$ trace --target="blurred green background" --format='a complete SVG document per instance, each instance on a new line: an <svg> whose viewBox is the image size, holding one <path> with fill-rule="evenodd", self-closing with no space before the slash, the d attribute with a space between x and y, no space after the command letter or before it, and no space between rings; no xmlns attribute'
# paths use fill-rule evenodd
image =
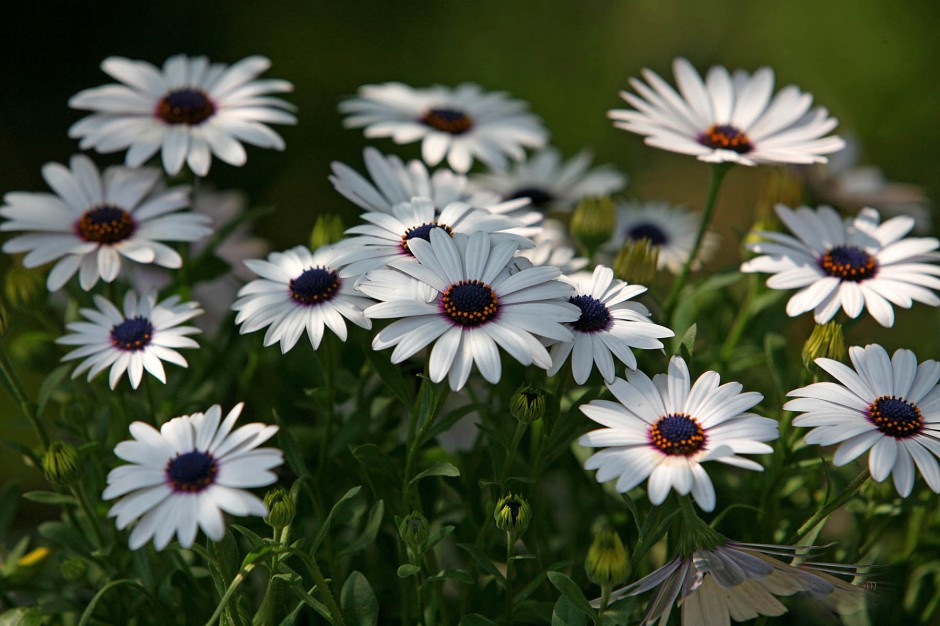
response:
<svg viewBox="0 0 940 626"><path fill-rule="evenodd" d="M880 166L890 179L922 185L931 198L940 198L936 153L940 140L940 3L930 0L895 2L872 0L703 1L535 2L240 2L204 0L197 2L25 2L5 7L0 32L5 53L0 69L0 191L46 191L39 169L48 161L66 162L78 144L65 136L69 126L85 114L67 109L67 99L79 90L113 81L98 69L103 58L115 54L160 64L173 53L203 54L228 64L255 53L270 57L274 66L265 76L291 80L300 123L295 127L277 127L288 143L285 154L249 148L248 165L237 169L215 161L208 179L218 188L240 187L249 191L253 204L273 204L276 210L257 226L279 248L304 242L317 214L339 211L351 222L356 212L328 183L329 163L336 159L362 170L361 151L366 143L359 130L343 130L336 104L363 84L396 80L419 86L472 81L528 101L552 133L553 143L569 155L585 147L593 149L599 163L614 163L631 176L627 196L667 199L699 209L707 182L708 169L690 158L645 147L639 137L613 129L605 111L624 105L617 94L645 66L671 79L671 59L685 55L703 72L711 63L752 70L767 64L775 69L778 87L791 82L810 92L840 120L839 132L858 135L863 145L863 162ZM737 168L727 180L715 227L725 238L728 263L734 259L739 235L748 229L768 168ZM873 327L873 335L892 349L939 323L936 309L901 311L891 337ZM0 401L0 437L31 443L25 423L5 397ZM15 455L0 453L5 476L20 474L25 481L40 481L37 473L21 468ZM408 157L418 156L416 145L397 147L383 140L376 147ZM912 342L921 359L937 356L937 339L932 343ZM120 162L121 154L94 157L101 164Z"/></svg>

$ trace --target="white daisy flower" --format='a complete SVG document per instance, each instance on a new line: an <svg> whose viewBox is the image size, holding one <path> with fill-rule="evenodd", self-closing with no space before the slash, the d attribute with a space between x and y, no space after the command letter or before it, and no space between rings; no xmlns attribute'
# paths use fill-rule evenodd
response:
<svg viewBox="0 0 940 626"><path fill-rule="evenodd" d="M245 489L270 485L278 480L271 470L284 462L281 451L274 448L257 448L277 432L278 427L255 422L232 430L244 406L240 402L221 421L221 407L215 404L206 411L174 418L163 424L159 431L144 422L133 422L129 428L133 439L118 443L114 451L116 456L130 463L111 470L107 478L108 485L101 497L106 500L122 497L109 511L108 517L116 517L116 526L120 531L136 521L129 538L129 547L135 551L153 538L155 549L162 550L175 534L184 549L192 546L199 526L212 541L220 542L226 533L223 512L239 516L265 516L268 510L262 500Z"/></svg>
<svg viewBox="0 0 940 626"><path fill-rule="evenodd" d="M391 214L376 212L364 213L361 218L369 223L349 228L345 233L358 236L345 239L337 245L337 249L342 251L341 261L348 264L348 273L359 275L371 270L383 267L388 263L401 257L412 258L410 243L416 239L428 240L430 231L439 230L453 236L458 233L468 235L478 232L491 233L498 240L510 239L520 247L532 247L534 243L517 233L522 224L512 218L481 209L476 209L463 202L452 202L439 211L430 198L417 197L394 206Z"/></svg>
<svg viewBox="0 0 940 626"><path fill-rule="evenodd" d="M760 163L825 163L827 154L840 150L845 143L838 136L824 136L838 124L822 106L811 111L812 96L791 85L784 88L771 99L775 74L769 67L760 68L752 75L739 69L731 76L726 68L717 65L710 69L704 82L688 60L679 57L672 63L679 93L653 71L644 68L642 73L648 84L633 78L629 82L638 95L624 91L619 95L637 110L611 110L608 114L616 127L646 136L645 143L669 151L692 155L703 161L738 163L749 165Z"/></svg>
<svg viewBox="0 0 940 626"><path fill-rule="evenodd" d="M580 318L569 325L574 337L573 342L558 342L551 347L552 366L547 373L551 376L558 372L570 355L573 376L578 385L583 385L589 377L594 363L607 384L615 380L614 356L632 370L638 364L630 348L647 349L661 349L665 346L658 339L674 336L674 332L668 328L653 323L649 320L650 312L643 304L627 301L646 291L646 287L628 284L615 278L610 268L598 264L592 274L583 272L561 279L574 285L576 292L567 300L581 310Z"/></svg>
<svg viewBox="0 0 940 626"><path fill-rule="evenodd" d="M393 261L389 269L372 271L364 276L357 288L365 294L384 301L365 309L366 316L374 319L399 318L376 335L372 345L376 351L394 346L391 362L399 363L433 342L429 364L431 380L438 382L448 375L450 387L456 391L464 387L474 362L486 381L496 384L502 376L498 346L524 365L534 364L545 369L551 367L551 358L538 338L570 342L572 333L561 324L576 320L581 310L564 300L571 294L571 286L555 279L560 275L560 269L548 267L532 268L510 275L507 265L516 249L516 242L509 240L498 241L482 231L470 236L449 237L443 229L431 229L429 242L417 237L408 243L415 258ZM414 292L413 278L434 292L435 298L430 302Z"/></svg>
<svg viewBox="0 0 940 626"><path fill-rule="evenodd" d="M73 332L58 338L56 343L78 347L61 359L67 361L84 358L72 375L73 379L87 371L87 380L91 380L110 366L109 385L114 389L126 370L131 386L135 389L139 386L145 369L162 383L167 383L162 360L187 368L187 360L177 352L176 348L197 348L198 344L188 336L200 332L197 327L179 325L202 313L197 303L191 302L179 303L179 296L173 296L157 303L156 294L152 292L140 298L134 291L128 291L124 299L122 311L102 296L93 296L97 309L81 309L80 313L87 321L69 323L66 328Z"/></svg>
<svg viewBox="0 0 940 626"><path fill-rule="evenodd" d="M81 139L80 147L106 153L127 149L126 165L138 167L160 150L164 169L171 175L177 175L185 162L197 177L208 174L212 153L226 163L237 166L245 164L246 155L242 142L265 148L284 149L284 140L268 127L269 123L296 124L292 105L269 94L290 92L293 86L287 81L270 79L256 80L257 76L270 67L270 60L260 56L247 57L231 66L209 62L205 56L190 57L180 54L167 59L161 70L147 62L115 57L104 59L101 69L120 82L82 91L71 98L68 104L73 108L95 113L75 123L69 130L69 137Z"/></svg>
<svg viewBox="0 0 940 626"><path fill-rule="evenodd" d="M689 212L685 208L672 206L665 202L617 203L615 227L610 240L604 247L605 251L614 255L627 243L645 239L658 248L657 269L666 269L674 274L678 274L693 249L701 216ZM713 232L706 232L697 257L692 267L697 269L712 256L718 245L718 238Z"/></svg>
<svg viewBox="0 0 940 626"><path fill-rule="evenodd" d="M473 180L474 187L491 192L506 200L525 197L530 199L531 205L545 211L553 208L569 212L579 200L588 196L609 196L622 190L626 185L627 177L610 165L591 168L592 155L584 150L565 162L562 158L560 151L554 148L545 148L532 155L526 160L513 165L505 172L496 171L476 176Z"/></svg>
<svg viewBox="0 0 940 626"><path fill-rule="evenodd" d="M180 255L162 241L196 241L211 233L208 217L188 213L173 213L189 205L189 186L179 186L166 190L160 187L160 171L152 168L132 169L118 166L107 168L101 175L90 159L83 155L74 155L69 168L57 163L47 163L42 170L43 177L56 194L18 192L5 194L0 214L9 220L0 225L0 231L38 231L11 239L3 245L3 251L9 253L28 252L23 261L24 267L31 268L58 260L46 279L49 291L59 290L78 271L82 289L89 290L100 280L113 282L120 271L123 257L138 263L152 263L169 268L179 268L183 264Z"/></svg>
<svg viewBox="0 0 940 626"><path fill-rule="evenodd" d="M875 343L862 348L857 346L848 349L854 370L835 360L820 358L814 362L842 384L827 382L817 383L792 391L787 395L797 397L784 405L785 410L803 412L792 421L795 426L813 428L805 437L806 443L825 446L839 444L833 459L834 466L845 465L870 449L868 461L871 475L879 483L892 473L897 491L904 498L912 492L916 466L932 491L940 493L940 468L935 457L940 456L940 363L931 359L918 364L914 353L905 349L897 350L890 359L884 348Z"/></svg>
<svg viewBox="0 0 940 626"><path fill-rule="evenodd" d="M606 386L619 402L596 400L579 408L586 416L607 427L584 434L578 442L582 446L607 448L590 457L584 465L587 470L598 470L596 477L599 483L617 478L616 490L624 494L649 477L647 488L650 500L655 505L663 504L671 487L684 496L690 492L702 510L711 511L715 505L715 493L713 485L701 464L707 461L716 461L755 471L762 471L761 464L735 455L771 453L773 448L762 442L778 438L777 421L745 412L761 401L764 396L755 392L741 393L742 387L737 381L719 386L719 373L712 371L704 372L691 386L688 368L681 357L675 356L670 360L668 375L660 374L651 379L639 370L627 371L627 381L617 378Z"/></svg>
<svg viewBox="0 0 940 626"><path fill-rule="evenodd" d="M856 607L862 602L861 589L830 574L854 577L859 574L860 566L802 561L797 567L774 558L803 559L814 547L755 544L727 541L711 549L697 549L690 555L673 559L655 571L636 582L611 594L611 601L655 589L640 626L668 623L673 606L681 606L683 626L727 626L731 621L740 622L755 619L761 616L780 616L788 610L777 598L805 592L818 599L829 600L838 607Z"/></svg>
<svg viewBox="0 0 940 626"><path fill-rule="evenodd" d="M337 261L337 251L334 247L321 248L313 252L303 246L297 246L286 251L271 253L266 260L250 260L245 262L246 266L260 277L244 286L238 293L239 298L231 308L238 312L235 322L242 325L239 333L244 334L268 327L264 340L265 347L280 341L281 352L285 353L295 345L305 330L314 350L318 349L326 326L341 340L346 341L347 331L344 318L365 329L371 328L371 321L363 315L363 309L372 303L355 290L353 283L346 271L340 272L342 264Z"/></svg>
<svg viewBox="0 0 940 626"><path fill-rule="evenodd" d="M345 127L365 127L364 133L367 138L391 137L395 143L404 144L422 140L422 157L429 166L435 166L446 157L451 168L460 173L468 172L475 158L494 169L504 169L507 156L517 161L525 158L524 148L539 148L545 145L548 134L537 117L525 111L526 103L511 99L503 92L484 92L478 85L466 83L452 89L443 86L415 89L401 83L390 83L363 86L359 90L359 97L349 99L340 104L340 111L349 115L344 122Z"/></svg>
<svg viewBox="0 0 940 626"><path fill-rule="evenodd" d="M787 312L792 318L813 309L816 322L822 324L832 319L840 307L850 318L856 318L865 308L881 326L890 327L894 322L893 304L907 309L916 301L932 306L940 306L940 299L931 289L940 289L940 266L926 262L940 259L934 252L940 245L936 238L903 238L914 226L913 218L903 216L893 218L881 224L878 211L864 208L852 221L844 221L832 208L823 206L814 211L806 206L792 210L779 203L775 210L781 220L796 237L774 232L756 233L769 241L750 244L748 249L763 255L742 264L741 271L773 273L766 284L773 289L801 289L788 301Z"/></svg>
<svg viewBox="0 0 940 626"><path fill-rule="evenodd" d="M565 274L569 274L579 271L589 264L589 260L578 256L568 235L567 227L560 221L553 219L546 219L542 223L538 232L531 237L536 246L523 250L519 250L509 266L511 272L534 266L552 266L557 267Z"/></svg>

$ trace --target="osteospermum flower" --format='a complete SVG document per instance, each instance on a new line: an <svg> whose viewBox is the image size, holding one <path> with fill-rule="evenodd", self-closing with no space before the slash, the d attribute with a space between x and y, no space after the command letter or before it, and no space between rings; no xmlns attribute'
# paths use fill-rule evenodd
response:
<svg viewBox="0 0 940 626"><path fill-rule="evenodd" d="M722 66L713 66L704 81L686 59L678 58L672 63L680 94L653 71L644 68L642 73L647 83L632 78L629 82L638 95L624 91L619 95L637 110L611 110L608 114L616 127L646 136L645 143L665 150L697 156L701 161L740 163L746 165L761 163L825 163L824 155L840 150L845 143L837 136L824 136L838 124L822 106L810 111L812 96L791 85L786 87L771 99L775 73L769 68L760 68L752 75L738 69L733 76Z"/></svg>
<svg viewBox="0 0 940 626"><path fill-rule="evenodd" d="M279 449L258 447L277 433L278 427L252 423L233 429L244 406L239 402L222 421L220 405L214 405L206 411L174 418L163 424L159 431L144 422L134 422L128 427L133 438L115 446L115 455L130 463L111 470L107 478L108 485L101 497L106 500L122 497L109 511L108 517L116 517L116 526L120 531L136 521L129 538L130 549L139 549L152 538L157 550L162 550L175 534L184 549L192 546L199 527L213 541L220 542L226 533L223 512L239 516L264 516L268 512L262 500L245 489L270 485L277 479L271 470L284 462Z"/></svg>
<svg viewBox="0 0 940 626"><path fill-rule="evenodd" d="M102 296L93 297L98 310L81 308L80 312L87 321L69 323L66 328L73 332L55 340L60 344L78 347L63 357L63 361L85 358L72 373L73 379L87 371L89 381L110 366L109 385L114 389L126 370L132 387L136 389L140 384L144 369L165 384L166 378L162 360L187 368L186 359L177 352L176 348L195 348L199 345L188 336L200 332L197 327L179 325L203 312L195 302L179 303L179 296L173 296L157 303L155 292L140 298L134 291L128 291L124 298L122 311Z"/></svg>
<svg viewBox="0 0 940 626"><path fill-rule="evenodd" d="M183 264L180 255L162 241L196 241L210 233L208 218L190 213L175 213L189 204L189 187L179 186L165 190L159 187L160 171L152 168L132 169L124 167L109 167L102 174L85 155L74 155L69 168L57 163L47 163L42 170L43 176L55 193L6 193L0 214L8 220L0 226L1 231L37 231L8 240L2 250L9 253L29 252L22 262L28 269L58 260L48 275L47 284L50 291L58 290L78 271L82 289L89 290L101 279L112 283L122 267L122 257L138 263L151 263L170 268L179 268Z"/></svg>
<svg viewBox="0 0 940 626"><path fill-rule="evenodd" d="M561 323L577 320L579 309L565 300L571 292L571 286L556 279L561 271L551 267L530 268L511 275L507 266L518 245L512 240L497 241L481 231L469 237L459 235L452 238L442 229L432 229L428 241L416 237L409 243L415 259L403 259L389 263L391 268L367 273L358 286L363 293L383 301L366 309L365 314L372 318L400 318L378 333L373 340L373 348L379 350L394 346L391 362L399 363L433 342L429 363L430 378L436 383L447 377L451 388L456 391L464 387L474 362L487 382L497 383L501 376L500 347L523 365L534 364L545 369L551 366L551 358L538 337L559 341L571 341L571 333ZM424 298L414 283L433 293L432 298Z"/></svg>
<svg viewBox="0 0 940 626"><path fill-rule="evenodd" d="M778 438L777 421L745 412L760 402L764 396L755 392L741 393L743 387L736 381L719 386L720 378L717 372L707 370L690 386L690 375L684 360L674 355L670 361L668 375L658 374L652 380L641 371L627 371L627 380L617 378L607 386L618 402L595 400L579 408L586 416L607 427L584 434L578 442L582 446L606 448L587 459L585 469L598 471L596 477L599 483L617 478L616 490L624 494L649 477L647 488L650 500L655 505L662 504L671 488L684 495L691 492L697 504L708 512L715 508L715 490L701 463L716 461L755 471L763 470L758 463L736 455L770 453L773 449L763 442Z"/></svg>
<svg viewBox="0 0 940 626"><path fill-rule="evenodd" d="M856 318L864 308L881 326L890 327L895 322L892 304L909 309L914 301L934 306L940 305L940 299L931 289L940 289L940 266L924 262L940 258L928 254L940 247L937 238L903 238L914 227L914 219L904 216L895 217L881 224L879 213L873 209L863 209L853 220L844 222L832 208L823 206L815 210L803 206L794 210L778 204L776 214L796 237L781 233L763 232L756 233L769 241L749 244L748 249L763 255L742 264L741 271L773 273L766 285L776 289L801 289L788 301L787 312L792 318L813 309L816 322L822 324L832 319L840 307L850 318Z"/></svg>
<svg viewBox="0 0 940 626"><path fill-rule="evenodd" d="M419 90L400 83L390 83L363 86L359 90L359 97L349 99L340 104L340 111L349 115L343 123L348 127L364 127L365 137L391 137L398 145L422 140L422 157L428 165L435 166L446 157L451 168L460 173L468 172L475 158L495 169L504 169L507 156L517 161L524 159L524 148L539 148L545 144L548 134L537 117L525 111L526 103L511 99L503 92L484 92L478 85L466 83L452 89L440 85Z"/></svg>
<svg viewBox="0 0 940 626"><path fill-rule="evenodd" d="M265 347L280 341L281 350L284 354L295 345L305 330L314 350L318 349L326 326L344 342L347 336L345 319L363 328L371 329L371 321L363 315L363 308L371 303L354 289L353 282L345 272L340 272L342 264L337 262L337 251L333 248L322 248L312 252L301 245L289 250L270 254L266 260L248 260L245 265L260 277L244 286L238 293L239 298L232 307L238 313L235 322L242 325L240 331L243 335L268 326L264 339Z"/></svg>
<svg viewBox="0 0 940 626"><path fill-rule="evenodd" d="M177 175L185 162L198 177L208 174L212 153L226 163L238 166L245 164L246 155L242 142L266 148L284 149L284 140L268 127L268 123L296 124L291 104L269 95L292 91L292 85L287 81L270 79L258 80L257 76L270 67L270 60L260 56L247 57L231 66L209 62L205 56L190 57L180 54L167 59L161 70L147 62L115 57L104 59L101 69L120 82L82 91L71 98L68 104L73 108L95 112L76 123L69 130L69 137L81 139L80 147L106 153L127 149L126 164L138 167L160 150L164 169L171 175Z"/></svg>
<svg viewBox="0 0 940 626"><path fill-rule="evenodd" d="M844 465L869 450L869 469L872 477L880 483L892 474L897 492L904 498L911 493L917 468L933 491L940 493L940 467L935 457L940 457L940 384L940 363L931 359L918 364L914 353L905 349L897 350L890 359L884 348L875 343L864 347L851 347L848 352L855 370L835 360L819 358L814 362L841 383L821 382L789 392L795 399L786 403L783 409L803 412L792 421L795 426L813 428L804 438L808 444L829 445L840 444L833 458L834 466Z"/></svg>
<svg viewBox="0 0 940 626"><path fill-rule="evenodd" d="M658 248L658 256L657 267L678 274L692 251L697 233L700 217L681 207L674 207L665 202L653 202L635 203L631 202L617 204L615 226L610 240L603 248L614 255L624 244L645 239ZM717 247L718 239L714 233L707 231L692 267L696 268L709 259Z"/></svg>
<svg viewBox="0 0 940 626"><path fill-rule="evenodd" d="M547 374L552 375L558 372L570 356L574 380L580 385L586 382L595 364L606 382L611 384L615 378L614 356L632 370L638 364L631 348L648 349L660 349L664 346L658 339L675 335L669 328L652 323L649 319L649 310L642 304L628 300L646 291L646 287L628 284L615 278L611 269L598 264L592 275L585 272L562 278L574 286L575 290L569 301L581 310L580 318L569 325L574 337L573 342L557 342L551 349L552 365Z"/></svg>
<svg viewBox="0 0 940 626"><path fill-rule="evenodd" d="M533 206L543 210L555 208L569 212L579 200L588 196L609 196L622 190L626 184L626 176L609 165L591 168L592 157L590 153L582 151L567 161L563 160L560 152L553 148L546 148L532 155L526 160L514 165L504 172L497 171L479 175L473 179L474 187L494 193L504 199L529 198Z"/></svg>

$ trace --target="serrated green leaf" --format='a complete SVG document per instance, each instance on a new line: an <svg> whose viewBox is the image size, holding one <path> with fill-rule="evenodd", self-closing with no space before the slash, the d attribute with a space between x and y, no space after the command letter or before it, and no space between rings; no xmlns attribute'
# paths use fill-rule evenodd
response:
<svg viewBox="0 0 940 626"><path fill-rule="evenodd" d="M77 501L70 495L47 491L31 491L23 494L23 498L30 501L48 505L59 506L77 506Z"/></svg>
<svg viewBox="0 0 940 626"><path fill-rule="evenodd" d="M423 478L435 476L456 477L460 477L460 472L458 468L449 462L443 461L437 461L432 466L415 476L410 482L411 484L415 484Z"/></svg>
<svg viewBox="0 0 940 626"><path fill-rule="evenodd" d="M398 567L397 574L399 578L405 578L416 575L420 572L421 569L420 566L412 564L404 564Z"/></svg>
<svg viewBox="0 0 940 626"><path fill-rule="evenodd" d="M364 575L357 571L352 571L342 587L340 604L348 626L374 626L378 623L379 604L370 584Z"/></svg>
<svg viewBox="0 0 940 626"><path fill-rule="evenodd" d="M547 572L549 580L563 596L568 599L575 608L585 615L593 619L596 613L588 601L579 587L567 576L560 572Z"/></svg>

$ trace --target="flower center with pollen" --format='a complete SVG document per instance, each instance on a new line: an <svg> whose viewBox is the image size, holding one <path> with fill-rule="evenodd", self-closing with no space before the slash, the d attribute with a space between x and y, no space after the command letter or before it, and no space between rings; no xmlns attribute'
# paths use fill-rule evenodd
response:
<svg viewBox="0 0 940 626"><path fill-rule="evenodd" d="M423 115L418 121L436 130L455 135L460 135L472 129L473 125L473 120L461 110L443 107L441 108L433 108Z"/></svg>
<svg viewBox="0 0 940 626"><path fill-rule="evenodd" d="M213 456L206 452L192 451L183 454L179 454L168 462L165 471L166 479L175 492L198 493L212 485L218 472L218 465Z"/></svg>
<svg viewBox="0 0 940 626"><path fill-rule="evenodd" d="M110 332L111 341L113 346L121 350L134 352L142 350L148 346L151 342L154 330L151 322L142 316L138 316L124 320L119 324L113 326Z"/></svg>
<svg viewBox="0 0 940 626"><path fill-rule="evenodd" d="M715 149L729 150L741 154L749 153L753 148L746 134L733 126L727 125L714 125L705 132L699 135L697 139L700 144Z"/></svg>
<svg viewBox="0 0 940 626"><path fill-rule="evenodd" d="M589 295L577 295L579 296L570 297L568 301L581 309L581 314L578 320L574 322L573 326L574 330L586 333L596 332L608 329L611 323L611 317L608 308L600 301Z"/></svg>
<svg viewBox="0 0 940 626"><path fill-rule="evenodd" d="M542 188L536 187L525 187L517 190L508 195L503 199L506 201L522 198L529 198L531 206L539 208L546 206L554 200L554 195Z"/></svg>
<svg viewBox="0 0 940 626"><path fill-rule="evenodd" d="M667 243L669 239L663 230L659 227L653 224L647 223L639 223L629 228L626 233L626 237L634 241L638 241L645 239L655 246L661 246Z"/></svg>
<svg viewBox="0 0 940 626"><path fill-rule="evenodd" d="M314 267L306 270L299 276L289 281L289 290L292 300L299 304L308 306L322 303L331 299L339 289L342 282L335 271L324 267Z"/></svg>
<svg viewBox="0 0 940 626"><path fill-rule="evenodd" d="M442 295L440 301L444 314L454 322L463 326L473 327L481 325L494 318L499 309L499 302L497 296L491 287L478 280L465 280L451 285Z"/></svg>
<svg viewBox="0 0 940 626"><path fill-rule="evenodd" d="M440 229L444 231L453 238L453 231L450 226L434 222L431 222L410 228L402 235L400 245L403 251L412 256L413 255L409 248L408 243L411 239L418 238L430 242L430 232L435 229Z"/></svg>
<svg viewBox="0 0 940 626"><path fill-rule="evenodd" d="M216 112L216 107L205 92L199 89L185 88L170 92L161 98L156 109L156 116L168 124L175 125L179 124L194 125L202 124Z"/></svg>
<svg viewBox="0 0 940 626"><path fill-rule="evenodd" d="M103 244L113 244L124 240L130 237L136 229L136 225L130 214L123 209L112 205L100 205L86 211L75 224L75 230L78 236L85 241Z"/></svg>
<svg viewBox="0 0 940 626"><path fill-rule="evenodd" d="M877 273L878 265L874 257L860 248L853 246L837 246L826 252L819 262L820 267L827 275L851 282L859 282L872 277Z"/></svg>
<svg viewBox="0 0 940 626"><path fill-rule="evenodd" d="M668 414L660 419L650 428L650 437L654 446L666 455L681 455L688 456L698 451L704 446L706 439L704 431L697 420L683 413Z"/></svg>
<svg viewBox="0 0 940 626"><path fill-rule="evenodd" d="M918 407L912 403L893 395L879 397L869 405L867 413L868 419L884 434L900 439L918 435L923 429L924 420Z"/></svg>

